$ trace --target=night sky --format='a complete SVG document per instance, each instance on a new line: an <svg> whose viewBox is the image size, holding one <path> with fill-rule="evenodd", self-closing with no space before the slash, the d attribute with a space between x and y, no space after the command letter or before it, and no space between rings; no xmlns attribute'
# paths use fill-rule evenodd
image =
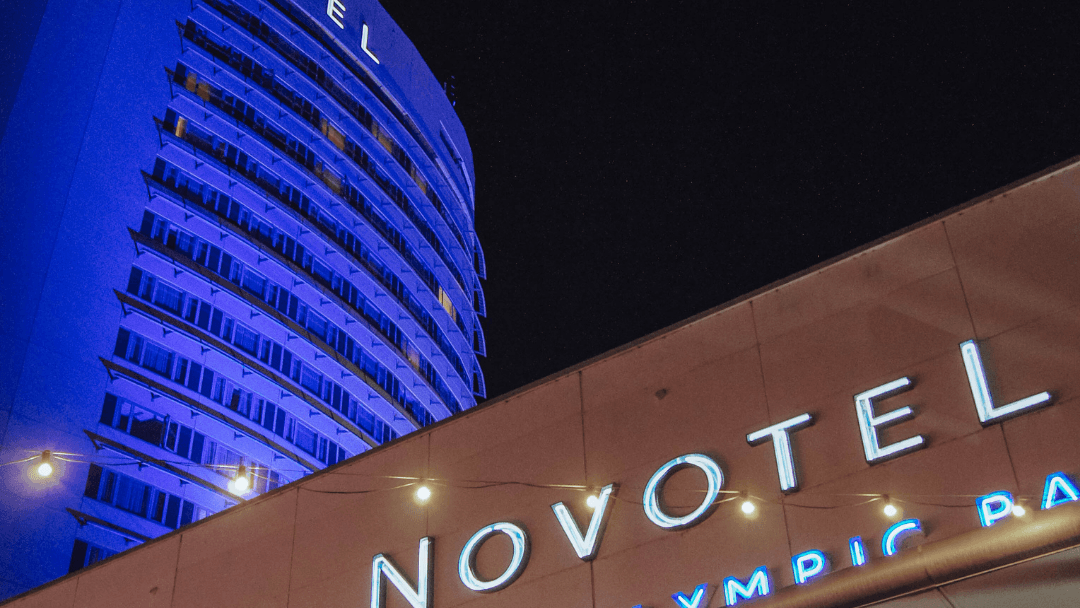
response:
<svg viewBox="0 0 1080 608"><path fill-rule="evenodd" d="M440 80L455 76L457 110L471 139L477 177L477 229L488 260L485 378L491 398L725 302L1080 153L1080 4L1041 9L972 2L966 9L908 3L886 8L867 2L810 7L805 3L640 1L382 0Z"/></svg>

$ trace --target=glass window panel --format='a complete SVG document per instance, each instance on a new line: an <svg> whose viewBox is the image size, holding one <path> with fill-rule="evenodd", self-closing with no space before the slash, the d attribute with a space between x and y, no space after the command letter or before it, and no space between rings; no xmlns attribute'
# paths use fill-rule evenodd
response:
<svg viewBox="0 0 1080 608"><path fill-rule="evenodd" d="M296 446L310 454L315 455L317 450L318 438L315 432L302 424L297 423L295 427L293 441Z"/></svg>
<svg viewBox="0 0 1080 608"><path fill-rule="evenodd" d="M259 334L238 323L235 328L234 344L248 353L255 355L257 351L259 339Z"/></svg>

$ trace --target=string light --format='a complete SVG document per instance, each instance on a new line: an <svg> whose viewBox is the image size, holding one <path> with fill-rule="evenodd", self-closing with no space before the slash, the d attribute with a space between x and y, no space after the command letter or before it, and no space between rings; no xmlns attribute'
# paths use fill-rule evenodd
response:
<svg viewBox="0 0 1080 608"><path fill-rule="evenodd" d="M740 511L752 520L758 513L756 501L794 508L825 510L849 508L875 502L883 502L882 511L886 517L895 518L903 512L898 503L909 503L921 506L941 508L972 508L973 504L948 504L958 499L972 499L980 496L963 494L919 495L906 495L903 499L875 493L836 493L828 496L858 497L865 500L848 504L819 505L799 504L789 498L778 501L752 496L743 491L721 490L717 493L731 496L718 500L716 504L739 500ZM518 480L436 480L410 476L380 475L334 470L326 474L385 480L402 480L403 484L359 490L318 490L302 484L299 489L315 493L350 494L364 494L399 490L408 487L416 487L414 498L420 503L430 499L432 492L427 485L416 485L423 482L464 489L484 489L494 487L516 486L563 491L588 491L587 485L536 483ZM154 460L149 462L126 454L79 454L45 450L40 452L28 451L26 457L8 462L0 463L0 467L30 462L37 478L44 479L54 475L56 470L54 461L95 464L112 467L166 464L213 471L228 476L220 465L202 464L184 460ZM270 476L261 473L262 468L251 469L241 464L228 483L228 489L235 494L241 495L251 491L256 479L267 482L273 481ZM312 474L308 469L275 469L275 473L296 473L300 478ZM1012 516L1023 517L1028 513L1018 500L1012 511ZM585 504L592 509L599 503L596 495L588 495ZM631 498L614 496L610 499L640 505ZM935 498L940 500L925 502L918 498Z"/></svg>
<svg viewBox="0 0 1080 608"><path fill-rule="evenodd" d="M251 489L251 480L247 472L247 467L244 465L240 465L236 475L228 484L229 490L234 493L241 496L246 493Z"/></svg>
<svg viewBox="0 0 1080 608"><path fill-rule="evenodd" d="M749 497L745 497L740 507L741 511L746 515L752 515L756 511L756 507L752 500L751 501Z"/></svg>
<svg viewBox="0 0 1080 608"><path fill-rule="evenodd" d="M888 496L882 497L885 503L883 510L884 515L889 518L894 518L898 516L899 512L899 508L890 500Z"/></svg>
<svg viewBox="0 0 1080 608"><path fill-rule="evenodd" d="M51 477L54 471L54 467L51 461L51 450L44 450L41 455L41 461L36 470L39 477L43 478L47 478Z"/></svg>

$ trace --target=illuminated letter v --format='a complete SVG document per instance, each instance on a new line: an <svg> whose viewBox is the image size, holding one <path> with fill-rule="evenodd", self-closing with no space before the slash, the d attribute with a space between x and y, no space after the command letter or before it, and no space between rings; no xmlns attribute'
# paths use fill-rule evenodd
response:
<svg viewBox="0 0 1080 608"><path fill-rule="evenodd" d="M564 532L570 541L579 558L586 561L592 560L596 555L606 522L607 509L610 499L617 489L615 484L609 484L602 489L599 496L585 536L583 538L577 523L562 501L551 506Z"/></svg>

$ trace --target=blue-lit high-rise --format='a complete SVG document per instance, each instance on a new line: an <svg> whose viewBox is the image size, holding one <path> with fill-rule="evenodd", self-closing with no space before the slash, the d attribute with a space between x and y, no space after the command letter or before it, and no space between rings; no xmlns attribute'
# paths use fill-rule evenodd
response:
<svg viewBox="0 0 1080 608"><path fill-rule="evenodd" d="M417 51L375 0L215 0L152 2L49 0L42 15L29 17L38 35L18 59L26 64L3 131L0 183L3 207L0 252L0 463L0 524L0 600L241 501L235 479L254 486L245 496L260 493L473 406L485 390L480 368L483 258L474 230L472 154L461 123ZM51 450L56 472L45 480L34 473L43 450Z"/></svg>

